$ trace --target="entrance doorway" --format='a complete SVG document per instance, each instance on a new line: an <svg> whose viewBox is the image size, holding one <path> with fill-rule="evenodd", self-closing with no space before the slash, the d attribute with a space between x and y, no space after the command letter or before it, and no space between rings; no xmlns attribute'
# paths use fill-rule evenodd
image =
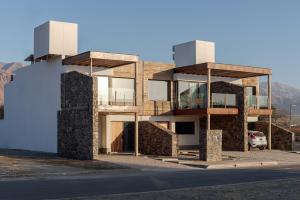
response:
<svg viewBox="0 0 300 200"><path fill-rule="evenodd" d="M111 133L112 139L111 148L112 152L134 152L134 122L123 122L117 121L119 122L111 122L111 126L112 134Z"/></svg>

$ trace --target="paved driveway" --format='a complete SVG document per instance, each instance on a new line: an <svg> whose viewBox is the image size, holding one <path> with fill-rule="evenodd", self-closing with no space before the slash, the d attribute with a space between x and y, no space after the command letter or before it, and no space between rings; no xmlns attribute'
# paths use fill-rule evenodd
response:
<svg viewBox="0 0 300 200"><path fill-rule="evenodd" d="M157 160L154 158L146 156L141 156L137 157L132 155L98 155L98 160L106 162L115 163L115 164L124 166L137 169L144 171L161 171L168 170L166 171L175 170L185 170L198 169L193 167L182 165L180 165L175 163L165 162L160 161L162 160Z"/></svg>
<svg viewBox="0 0 300 200"><path fill-rule="evenodd" d="M277 150L270 150L272 151L266 150L262 151L258 150L254 150L254 151L245 152L229 151L224 151L223 154L224 155L231 157L236 160L245 161L245 160L250 161L275 161L279 163L277 164L284 165L299 165L300 163L300 154L293 153L285 151Z"/></svg>

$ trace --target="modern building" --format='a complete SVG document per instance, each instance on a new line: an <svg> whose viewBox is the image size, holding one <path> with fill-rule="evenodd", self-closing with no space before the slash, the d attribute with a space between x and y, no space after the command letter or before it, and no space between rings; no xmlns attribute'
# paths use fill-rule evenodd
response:
<svg viewBox="0 0 300 200"><path fill-rule="evenodd" d="M269 119L268 132L268 140L271 145L271 69L218 63L215 62L215 43L197 40L173 46L173 52L174 64L141 61L137 55L90 51L78 54L77 45L77 24L53 21L49 21L34 29L34 53L25 59L32 64L17 71L13 81L5 87L4 119L0 121L0 147L51 152L57 152L62 156L81 159L91 159L100 153L127 152L148 154L176 156L179 149L202 149L204 144L206 150L217 151L218 148L209 148L209 135L216 135L215 139L221 142L221 150L227 150L248 151L248 127L253 127L259 116L265 116ZM259 78L263 76L268 76L268 96L259 96Z"/></svg>

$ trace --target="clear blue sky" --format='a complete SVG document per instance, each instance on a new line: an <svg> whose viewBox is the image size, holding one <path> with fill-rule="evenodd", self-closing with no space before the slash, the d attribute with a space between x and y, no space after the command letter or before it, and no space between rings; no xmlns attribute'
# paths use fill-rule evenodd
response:
<svg viewBox="0 0 300 200"><path fill-rule="evenodd" d="M168 0L129 0L125 1L117 0L102 1L72 0L29 0L25 1L15 0L0 0L0 61L8 62L15 61L21 61L33 51L33 28L38 25L48 20L59 20L79 23L79 51L94 50L112 51L138 54L144 60L162 61L171 62L171 45L196 39L208 40L216 42L216 56L217 62L226 63L273 67L273 80L290 84L300 89L300 66L299 62L300 54L300 1L294 0L279 1L273 0L253 0L249 1L231 0L184 1Z"/></svg>

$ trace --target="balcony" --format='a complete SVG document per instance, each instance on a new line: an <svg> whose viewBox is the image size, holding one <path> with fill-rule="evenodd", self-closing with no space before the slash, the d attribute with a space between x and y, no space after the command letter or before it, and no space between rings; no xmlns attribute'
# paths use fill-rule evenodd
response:
<svg viewBox="0 0 300 200"><path fill-rule="evenodd" d="M247 106L248 108L259 109L268 109L268 96L261 96L254 95L250 96L247 96Z"/></svg>
<svg viewBox="0 0 300 200"><path fill-rule="evenodd" d="M237 107L236 99L236 95L234 94L215 93L214 93L212 93L211 107L214 108L232 108Z"/></svg>
<svg viewBox="0 0 300 200"><path fill-rule="evenodd" d="M247 105L249 115L254 115L252 116L261 115L271 115L272 113L272 109L269 109L268 106L268 96L264 96L252 95L251 96L247 96L247 102L246 107Z"/></svg>
<svg viewBox="0 0 300 200"><path fill-rule="evenodd" d="M135 91L134 89L122 88L107 88L98 91L98 108L99 112L122 112L120 113L126 112L130 113L131 112L137 112L137 109L135 101Z"/></svg>
<svg viewBox="0 0 300 200"><path fill-rule="evenodd" d="M193 95L189 96L185 95L186 96L182 96L178 99L178 103L176 107L175 114L179 115L198 114L227 114L234 115L238 114L238 111L236 99L236 94L214 93L212 93L211 98L211 103L210 108L207 108L207 100L206 96L203 95L199 97L197 94L197 96Z"/></svg>

